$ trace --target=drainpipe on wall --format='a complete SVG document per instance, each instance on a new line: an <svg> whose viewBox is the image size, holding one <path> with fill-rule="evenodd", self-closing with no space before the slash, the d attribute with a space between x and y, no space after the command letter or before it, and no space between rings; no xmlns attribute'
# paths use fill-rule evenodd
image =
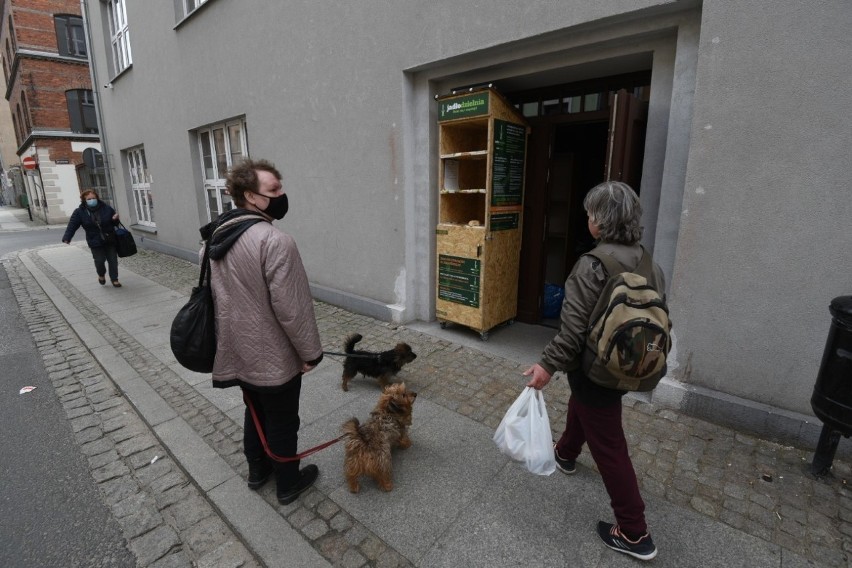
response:
<svg viewBox="0 0 852 568"><path fill-rule="evenodd" d="M110 155L108 151L106 131L103 124L101 110L101 98L99 94L99 84L93 59L92 42L86 0L80 0L82 18L85 31L85 36L90 74L90 78L95 105L96 120L98 127L104 162L104 171L107 190L110 199L117 210L117 204L112 179Z"/></svg>

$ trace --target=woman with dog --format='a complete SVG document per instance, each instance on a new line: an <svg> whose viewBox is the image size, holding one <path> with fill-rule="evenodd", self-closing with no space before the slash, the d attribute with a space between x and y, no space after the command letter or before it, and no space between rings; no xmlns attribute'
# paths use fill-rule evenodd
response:
<svg viewBox="0 0 852 568"><path fill-rule="evenodd" d="M122 287L118 279L118 258L116 248L115 227L119 222L119 216L111 206L100 200L97 193L93 190L86 190L81 195L81 204L72 214L62 239L62 243L69 244L77 230L82 226L85 232L86 240L93 257L99 284L105 285L107 270L107 265L111 282L114 287Z"/></svg>
<svg viewBox="0 0 852 568"><path fill-rule="evenodd" d="M585 442L588 446L610 497L616 524L599 521L597 528L598 535L608 547L642 560L651 560L658 553L647 527L644 513L645 509L623 431L621 397L627 392L599 386L585 375L581 366L590 318L609 276L600 260L591 255L583 255L576 262L565 284L565 298L561 312L561 326L559 332L545 348L540 361L528 369L523 375L531 377L527 385L536 389L546 387L555 371L566 371L571 390L565 430L553 448L558 469L567 474L575 473L577 459ZM591 189L584 200L584 208L588 216L588 228L593 238L599 241L594 253L611 255L618 263L631 270L638 266L645 252L639 243L642 235L640 203L638 197L629 185L619 182L604 182ZM662 294L666 286L660 267L653 263L653 273L647 282Z"/></svg>
<svg viewBox="0 0 852 568"><path fill-rule="evenodd" d="M303 374L313 369L322 360L322 349L306 273L294 239L274 226L271 221L282 219L288 210L288 198L282 186L280 172L267 160L245 160L229 172L226 187L236 206L201 231L208 234L207 244L211 265L211 281L216 315L217 347L212 379L215 388L241 387L256 414L272 455L295 458L298 446L299 402ZM319 472L317 466L312 464L300 469L300 460L273 463L266 455L248 404L244 421L244 453L249 465L248 487L257 491L275 472L278 502L288 505L315 483Z"/></svg>

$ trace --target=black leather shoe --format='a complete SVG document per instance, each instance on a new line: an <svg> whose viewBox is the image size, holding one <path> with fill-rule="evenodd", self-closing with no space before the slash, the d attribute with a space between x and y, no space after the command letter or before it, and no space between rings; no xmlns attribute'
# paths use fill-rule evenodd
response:
<svg viewBox="0 0 852 568"><path fill-rule="evenodd" d="M277 490L277 497L280 504L285 505L289 504L296 500L298 496L313 485L317 478L319 471L317 465L311 464L301 469L299 473L300 477L299 481L291 487L282 489L280 486Z"/></svg>
<svg viewBox="0 0 852 568"><path fill-rule="evenodd" d="M260 489L269 479L273 472L273 467L267 458L260 458L260 459L248 461L249 471L248 480L247 484L249 489L254 490Z"/></svg>

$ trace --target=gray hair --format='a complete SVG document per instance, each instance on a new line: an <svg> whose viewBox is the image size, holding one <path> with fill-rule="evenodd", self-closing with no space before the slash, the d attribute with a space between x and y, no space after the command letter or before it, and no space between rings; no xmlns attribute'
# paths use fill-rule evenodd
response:
<svg viewBox="0 0 852 568"><path fill-rule="evenodd" d="M637 242L642 238L643 228L640 224L642 212L638 196L628 184L616 181L608 181L597 185L591 189L584 199L583 206L588 215L599 228L601 240L629 245Z"/></svg>

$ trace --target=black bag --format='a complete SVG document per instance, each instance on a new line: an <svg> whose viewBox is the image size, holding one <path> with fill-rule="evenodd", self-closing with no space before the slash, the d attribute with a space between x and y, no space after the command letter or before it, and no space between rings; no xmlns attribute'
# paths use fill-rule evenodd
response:
<svg viewBox="0 0 852 568"><path fill-rule="evenodd" d="M119 257L128 257L137 253L137 247L132 233L119 223L118 227L115 230L115 243L117 255Z"/></svg>
<svg viewBox="0 0 852 568"><path fill-rule="evenodd" d="M205 246L198 286L193 289L189 300L185 306L179 310L172 323L170 335L171 349L178 362L184 367L195 372L204 373L212 372L216 351L215 317L212 290L210 286L211 271L207 244Z"/></svg>

